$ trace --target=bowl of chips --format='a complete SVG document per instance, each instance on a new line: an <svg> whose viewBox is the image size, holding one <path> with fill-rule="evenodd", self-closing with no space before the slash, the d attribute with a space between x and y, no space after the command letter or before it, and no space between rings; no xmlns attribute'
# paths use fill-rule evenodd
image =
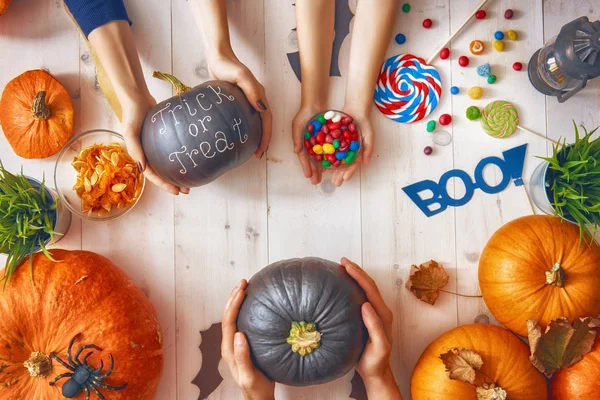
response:
<svg viewBox="0 0 600 400"><path fill-rule="evenodd" d="M83 218L91 220L110 220L115 219L129 212L138 202L143 192L145 179L131 156L127 153L123 137L118 133L107 130L92 130L74 136L62 149L58 156L54 173L55 187L65 206L75 214Z"/></svg>

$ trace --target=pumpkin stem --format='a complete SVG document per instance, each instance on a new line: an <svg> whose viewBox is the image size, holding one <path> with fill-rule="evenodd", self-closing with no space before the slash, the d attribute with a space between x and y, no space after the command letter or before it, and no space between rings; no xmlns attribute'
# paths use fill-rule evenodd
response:
<svg viewBox="0 0 600 400"><path fill-rule="evenodd" d="M37 120L46 120L50 115L50 110L45 102L46 91L41 91L36 94L33 100L31 111L33 118Z"/></svg>
<svg viewBox="0 0 600 400"><path fill-rule="evenodd" d="M289 337L287 339L287 343L290 344L293 352L304 356L313 352L313 350L319 348L322 335L317 329L315 324L302 321L300 322L293 322L291 328Z"/></svg>
<svg viewBox="0 0 600 400"><path fill-rule="evenodd" d="M562 268L558 262L553 265L551 269L545 272L546 278L546 284L558 287L562 287L564 286L567 275Z"/></svg>
<svg viewBox="0 0 600 400"><path fill-rule="evenodd" d="M193 88L182 83L179 79L174 76L170 74L157 71L154 70L153 77L169 82L173 86L176 91L176 95L180 95L185 92Z"/></svg>
<svg viewBox="0 0 600 400"><path fill-rule="evenodd" d="M35 377L44 378L50 374L52 367L50 358L46 354L39 352L33 352L28 360L23 363L24 366L28 371L31 377Z"/></svg>

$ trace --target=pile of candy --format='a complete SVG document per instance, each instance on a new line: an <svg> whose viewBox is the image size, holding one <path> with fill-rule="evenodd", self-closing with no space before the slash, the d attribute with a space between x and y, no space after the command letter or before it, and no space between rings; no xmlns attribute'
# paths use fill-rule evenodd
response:
<svg viewBox="0 0 600 400"><path fill-rule="evenodd" d="M330 110L324 113L319 114L312 118L307 125L304 135L304 145L305 149L314 162L327 169L338 168L346 166L354 162L362 147L361 143L362 139L358 128L354 121L352 116L339 111Z"/></svg>

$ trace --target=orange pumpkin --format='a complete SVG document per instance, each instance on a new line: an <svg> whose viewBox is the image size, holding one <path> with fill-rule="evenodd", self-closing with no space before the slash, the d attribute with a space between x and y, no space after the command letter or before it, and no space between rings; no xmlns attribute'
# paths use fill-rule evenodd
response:
<svg viewBox="0 0 600 400"><path fill-rule="evenodd" d="M536 319L541 326L546 326L552 319L565 316L571 320L583 316L597 316L600 312L600 248L597 243L580 243L580 232L578 226L564 221L557 217L539 215L523 217L508 223L498 230L488 242L481 256L479 268L479 285L484 300L491 312L498 321L521 336L527 336L526 320Z"/></svg>
<svg viewBox="0 0 600 400"><path fill-rule="evenodd" d="M73 107L68 93L62 85L47 72L43 70L33 70L26 72L10 81L4 89L0 103L0 123L7 139L16 154L24 158L44 158L56 154L70 138L73 131Z"/></svg>
<svg viewBox="0 0 600 400"><path fill-rule="evenodd" d="M484 373L507 392L507 398L513 400L547 400L547 391L545 378L533 366L528 360L529 350L526 344L506 329L493 325L474 324L458 327L442 335L427 347L416 364L411 380L411 395L413 400L476 400L475 388L468 384L449 378L440 356L453 348L463 348L473 350L479 354L483 360L482 374L478 374L476 384L480 385Z"/></svg>
<svg viewBox="0 0 600 400"><path fill-rule="evenodd" d="M91 252L79 251L53 250L52 255L58 262L53 262L39 252L33 259L33 283L29 274L28 259L15 273L5 291L0 294L0 398L4 400L42 399L47 400L64 399L61 392L69 378L59 379L53 387L48 384L60 374L71 372L54 358L47 357L52 353L68 363L68 344L79 333L72 350L73 356L83 344L93 344L105 350L86 349L79 357L81 361L88 352L92 353L86 363L98 368L102 359L105 366L101 373L107 373L111 353L114 358L114 370L102 383L113 386L128 384L125 389L112 391L98 387L107 400L148 400L153 398L161 376L163 361L162 336L160 326L153 308L142 292L136 288L121 270L104 257ZM83 390L73 398L83 400L86 394Z"/></svg>
<svg viewBox="0 0 600 400"><path fill-rule="evenodd" d="M0 0L0 16L2 16L6 11L10 4L11 4L12 0Z"/></svg>
<svg viewBox="0 0 600 400"><path fill-rule="evenodd" d="M594 347L591 352L585 355L582 360L570 367L559 371L555 376L555 379L552 385L552 399L557 400L590 399L600 399L600 334L597 335Z"/></svg>

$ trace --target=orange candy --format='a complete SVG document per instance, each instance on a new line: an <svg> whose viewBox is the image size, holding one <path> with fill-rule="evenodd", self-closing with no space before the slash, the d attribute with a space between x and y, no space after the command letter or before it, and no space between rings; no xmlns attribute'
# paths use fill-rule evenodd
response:
<svg viewBox="0 0 600 400"><path fill-rule="evenodd" d="M471 53L475 55L480 55L484 53L485 47L484 43L479 40L475 40L470 43L470 44L469 48Z"/></svg>

